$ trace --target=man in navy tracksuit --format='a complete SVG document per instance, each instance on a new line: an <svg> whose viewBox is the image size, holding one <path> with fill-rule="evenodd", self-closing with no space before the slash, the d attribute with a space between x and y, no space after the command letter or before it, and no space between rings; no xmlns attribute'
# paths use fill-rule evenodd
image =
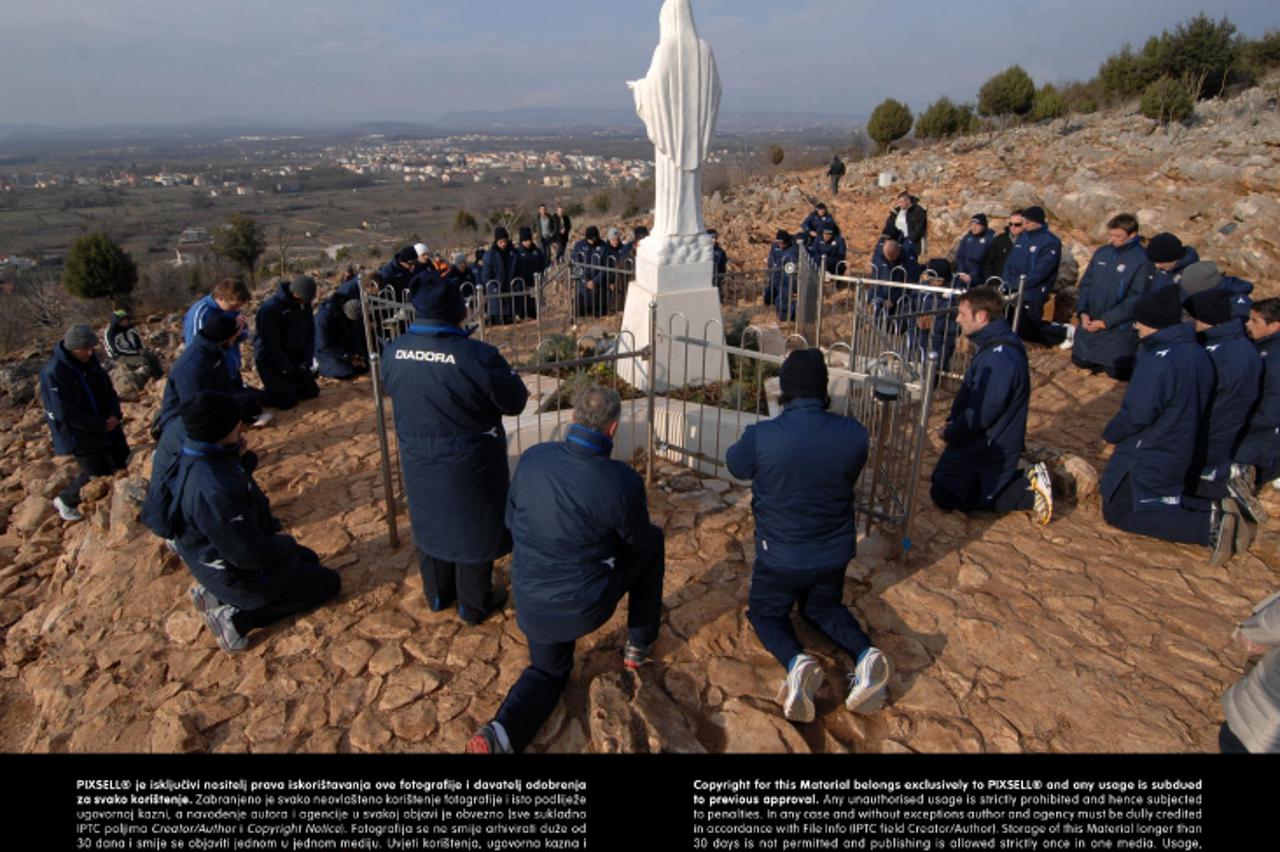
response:
<svg viewBox="0 0 1280 852"><path fill-rule="evenodd" d="M718 231L713 228L707 228L706 233L713 238L713 283L717 290L721 289L728 270L728 263L727 254L718 242Z"/></svg>
<svg viewBox="0 0 1280 852"><path fill-rule="evenodd" d="M345 299L336 293L321 304L315 315L316 359L320 375L338 379L349 379L368 372L366 339L361 318L361 303L359 299Z"/></svg>
<svg viewBox="0 0 1280 852"><path fill-rule="evenodd" d="M239 330L235 342L223 352L235 391L244 389L241 377L242 359L240 344L250 336L241 312L249 303L252 297L247 285L239 279L224 279L215 286L212 291L191 306L184 317L183 329L184 343L190 346L205 323L215 316L227 316L236 323Z"/></svg>
<svg viewBox="0 0 1280 852"><path fill-rule="evenodd" d="M281 524L271 514L269 502L240 460L245 448L241 439L242 415L239 403L230 395L205 390L182 405L181 416L186 433L168 507L164 511L168 534L196 581L189 594L223 650L233 652L248 647L247 632L310 609L339 594L340 575L320 564L317 554L281 531Z"/></svg>
<svg viewBox="0 0 1280 852"><path fill-rule="evenodd" d="M1256 486L1272 482L1280 490L1280 298L1269 298L1253 303L1247 328L1264 365L1258 404L1252 412L1246 434L1236 453L1236 462L1241 465L1256 467Z"/></svg>
<svg viewBox="0 0 1280 852"><path fill-rule="evenodd" d="M77 508L80 502L80 491L93 477L108 476L126 467L130 451L124 435L120 402L109 376L98 361L95 353L98 337L88 325L77 325L70 328L40 372L40 392L54 446L55 455L73 455L80 472L54 499L53 504L63 520L76 521L84 518Z"/></svg>
<svg viewBox="0 0 1280 852"><path fill-rule="evenodd" d="M1155 271L1150 289L1153 292L1168 286L1180 285L1183 272L1187 267L1200 261L1199 255L1194 247L1184 246L1178 237L1171 233L1163 232L1156 235L1149 240L1146 247L1147 258L1152 262Z"/></svg>
<svg viewBox="0 0 1280 852"><path fill-rule="evenodd" d="M513 289L517 292L523 291L524 295L514 297L516 320L537 318L538 303L536 292L540 276L544 273L549 264L546 254L533 239L532 229L528 227L521 227L519 233L519 242L515 249L515 267Z"/></svg>
<svg viewBox="0 0 1280 852"><path fill-rule="evenodd" d="M834 233L838 233L839 229L833 217L824 203L818 203L803 222L801 228L803 242L808 246L820 238L824 230L830 230Z"/></svg>
<svg viewBox="0 0 1280 852"><path fill-rule="evenodd" d="M253 344L256 367L264 386L262 404L281 409L293 408L300 400L315 399L319 393L313 370L315 329L312 307L317 288L315 279L301 274L288 283L281 281L276 293L259 308L256 317Z"/></svg>
<svg viewBox="0 0 1280 852"><path fill-rule="evenodd" d="M988 217L983 213L977 213L970 218L968 230L957 245L955 251L955 275L960 285L969 288L985 284L983 272L989 254L997 236L988 226Z"/></svg>
<svg viewBox="0 0 1280 852"><path fill-rule="evenodd" d="M1021 217L1023 224L1022 232L1016 239L1002 271L1003 291L1007 294L1016 293L1021 280L1023 283L1023 303L1018 332L1022 339L1047 345L1061 345L1068 333L1064 325L1043 321L1044 307L1057 280L1062 252L1062 241L1047 228L1045 211L1038 206L1025 209ZM1009 307L1010 317L1015 308Z"/></svg>
<svg viewBox="0 0 1280 852"><path fill-rule="evenodd" d="M377 271L384 281L384 286L391 286L399 295L408 294L411 281L419 270L418 254L413 246L405 246L391 260Z"/></svg>
<svg viewBox="0 0 1280 852"><path fill-rule="evenodd" d="M795 284L799 258L799 249L790 234L784 230L779 229L766 261L768 278L763 295L764 305L775 305L780 322L795 320Z"/></svg>
<svg viewBox="0 0 1280 852"><path fill-rule="evenodd" d="M1010 512L1028 510L1039 525L1048 524L1052 517L1053 505L1050 476L1042 463L1020 471L1019 463L1024 447L1031 386L1025 347L1003 318L1003 299L993 287L978 287L959 296L956 323L976 349L941 434L946 445L933 471L931 495L935 504L945 510Z"/></svg>
<svg viewBox="0 0 1280 852"><path fill-rule="evenodd" d="M1211 566L1225 563L1233 552L1238 512L1233 501L1211 501L1209 506L1183 499L1187 477L1193 465L1198 430L1210 401L1215 376L1209 357L1196 341L1194 327L1183 322L1180 292L1168 287L1139 299L1133 311L1140 342L1134 372L1119 411L1106 426L1102 437L1116 447L1100 481L1103 515L1108 524L1123 530L1172 542L1200 544L1212 550Z"/></svg>
<svg viewBox="0 0 1280 852"><path fill-rule="evenodd" d="M487 295L486 322L493 325L512 323L515 315L512 292L512 283L515 277L515 268L516 262L515 251L506 228L498 226L494 232L494 240L484 255L481 267L481 280Z"/></svg>
<svg viewBox="0 0 1280 852"><path fill-rule="evenodd" d="M606 261L608 256L607 247L600 238L599 229L595 225L586 227L584 238L574 245L570 257L576 279L576 316L604 316L607 312L607 278Z"/></svg>
<svg viewBox="0 0 1280 852"><path fill-rule="evenodd" d="M493 346L470 338L470 332L459 327L467 312L457 285L443 281L413 294L416 318L405 333L386 346L382 359L382 376L391 399L413 534L427 603L434 612L456 605L460 619L474 626L501 609L507 598L506 590L492 588L492 561L510 552L511 538L504 523L504 506L509 478L506 435L501 417L521 413L529 396L525 384Z"/></svg>
<svg viewBox="0 0 1280 852"><path fill-rule="evenodd" d="M827 412L828 374L820 349L794 350L783 363L780 375L783 411L778 417L749 426L726 454L727 469L735 478L752 481L755 549L747 616L762 644L788 672L779 695L786 719L808 723L816 717L813 696L824 678L820 666L799 643L789 618L798 601L802 615L849 655L854 667L845 706L861 713L880 707L890 675L889 660L872 644L842 600L845 570L856 554L855 484L868 458L869 444L866 429L856 420Z"/></svg>
<svg viewBox="0 0 1280 852"><path fill-rule="evenodd" d="M811 242L808 248L809 255L814 265L824 267L828 274L843 274L847 252L846 241L838 232L835 225L825 226L818 239Z"/></svg>
<svg viewBox="0 0 1280 852"><path fill-rule="evenodd" d="M914 257L904 252L902 245L894 238L881 238L874 249L871 264L870 278L881 281L901 283L918 283L925 270ZM872 305L873 315L878 321L901 314L910 314L914 312L919 302L914 291L877 284L871 291L869 297ZM889 323L889 328L896 333L915 334L914 321L895 320ZM912 323L908 328L907 321Z"/></svg>
<svg viewBox="0 0 1280 852"><path fill-rule="evenodd" d="M526 451L518 464L507 501L506 519L515 543L511 568L518 623L527 638L530 662L508 693L492 722L481 727L466 746L469 753L506 753L523 751L558 704L571 674L575 641L608 622L624 594L628 596L628 637L623 654L624 666L635 669L649 661L659 632L664 565L664 533L650 522L642 478L628 465L610 458L622 406L616 391L592 385L579 392L574 402L574 421L564 441L538 444Z"/></svg>
<svg viewBox="0 0 1280 852"><path fill-rule="evenodd" d="M195 336L175 362L168 376L160 407L151 426L152 437L157 439L171 421L177 419L181 405L204 390L235 394L246 411L251 411L255 417L262 413L256 394L242 390L232 379L226 369L225 354L228 348L236 345L240 329L235 320L225 314L217 314L207 318Z"/></svg>
<svg viewBox="0 0 1280 852"><path fill-rule="evenodd" d="M1075 308L1079 323L1078 330L1071 326L1063 346L1072 346L1072 362L1082 368L1105 373L1116 380L1127 381L1132 373L1137 344L1137 335L1133 328L1133 307L1140 298L1152 289L1155 270L1139 240L1137 218L1130 214L1119 214L1108 220L1109 245L1099 248L1092 257L1080 281Z"/></svg>
<svg viewBox="0 0 1280 852"><path fill-rule="evenodd" d="M1253 289L1252 283L1235 276L1224 275L1215 263L1208 261L1201 261L1189 265L1183 269L1180 284L1184 301L1205 290L1221 289L1229 293L1232 299L1232 314L1247 323L1252 303L1250 295Z"/></svg>

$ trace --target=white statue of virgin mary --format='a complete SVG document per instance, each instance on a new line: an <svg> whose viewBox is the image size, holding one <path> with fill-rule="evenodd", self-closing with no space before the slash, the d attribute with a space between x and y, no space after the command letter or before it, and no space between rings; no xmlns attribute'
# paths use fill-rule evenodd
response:
<svg viewBox="0 0 1280 852"><path fill-rule="evenodd" d="M672 237L702 236L705 230L701 207L701 166L707 155L717 119L721 90L714 56L708 44L697 36L689 0L665 0L660 13L660 40L645 78L627 84L634 90L637 111L655 148L655 210L651 239L654 249Z"/></svg>

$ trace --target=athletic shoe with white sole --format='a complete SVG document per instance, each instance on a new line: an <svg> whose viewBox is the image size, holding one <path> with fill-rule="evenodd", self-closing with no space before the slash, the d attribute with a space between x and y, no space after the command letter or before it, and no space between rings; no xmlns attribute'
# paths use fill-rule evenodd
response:
<svg viewBox="0 0 1280 852"><path fill-rule="evenodd" d="M58 512L61 519L71 522L83 520L84 516L76 507L67 505L60 496L53 499L53 505Z"/></svg>
<svg viewBox="0 0 1280 852"><path fill-rule="evenodd" d="M1038 525L1044 526L1050 523L1053 513L1053 507L1052 480L1046 465L1042 461L1027 469L1026 475L1035 496L1034 505L1031 511L1032 517Z"/></svg>
<svg viewBox="0 0 1280 852"><path fill-rule="evenodd" d="M222 602L219 600L202 585L197 583L189 588L189 595L194 607L199 613L204 614L222 605Z"/></svg>
<svg viewBox="0 0 1280 852"><path fill-rule="evenodd" d="M1234 552L1237 524L1241 521L1239 509L1234 500L1229 498L1215 503L1211 519L1210 539L1211 557L1209 564L1212 567L1220 567L1229 561Z"/></svg>
<svg viewBox="0 0 1280 852"><path fill-rule="evenodd" d="M845 701L846 708L853 712L866 713L879 709L883 704L887 685L891 675L891 667L888 659L878 648L872 647L862 653L855 667L855 671L849 675L850 689Z"/></svg>
<svg viewBox="0 0 1280 852"><path fill-rule="evenodd" d="M816 711L813 698L823 681L823 673L816 660L807 654L799 654L795 659L780 689L778 699L783 703L784 717L789 720L800 722L810 722L814 720Z"/></svg>
<svg viewBox="0 0 1280 852"><path fill-rule="evenodd" d="M247 648L249 641L247 637L240 634L233 624L233 617L240 611L235 607L229 604L221 604L204 612L205 622L217 640L220 647L226 652L238 652Z"/></svg>
<svg viewBox="0 0 1280 852"><path fill-rule="evenodd" d="M1063 342L1057 346L1062 350L1069 350L1073 348L1073 346L1077 328L1074 324L1066 325L1066 336Z"/></svg>
<svg viewBox="0 0 1280 852"><path fill-rule="evenodd" d="M1234 475L1234 469L1233 474L1228 480L1227 485L1228 493L1238 504L1244 516L1255 524L1265 525L1269 519L1267 511L1244 477Z"/></svg>
<svg viewBox="0 0 1280 852"><path fill-rule="evenodd" d="M274 412L264 411L255 418L251 424L253 428L260 428L268 425L274 420Z"/></svg>

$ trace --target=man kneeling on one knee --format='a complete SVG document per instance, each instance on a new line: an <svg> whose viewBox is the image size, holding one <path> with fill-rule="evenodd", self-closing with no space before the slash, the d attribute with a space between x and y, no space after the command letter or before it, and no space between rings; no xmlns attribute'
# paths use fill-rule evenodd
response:
<svg viewBox="0 0 1280 852"><path fill-rule="evenodd" d="M612 390L590 385L574 399L574 421L564 441L537 444L522 455L510 486L505 517L514 543L511 571L518 625L527 637L530 662L508 693L492 722L482 726L467 744L468 753L509 753L523 750L553 712L570 679L575 641L593 632L610 619L623 595L628 595L628 639L624 648L623 665L634 670L648 662L659 632L664 571L664 540L662 531L650 522L643 479L627 464L610 459L621 412L621 398Z"/></svg>
<svg viewBox="0 0 1280 852"><path fill-rule="evenodd" d="M747 616L762 644L788 672L779 693L786 719L807 723L815 718L814 696L824 677L816 659L803 651L791 623L791 611L798 601L801 614L847 654L854 663L845 704L850 711L867 712L881 706L890 674L889 661L871 642L842 600L846 567L856 554L855 485L869 454L867 430L856 420L827 412L828 372L819 349L792 351L781 367L782 415L748 427L726 454L727 469L735 478L752 481L755 549Z"/></svg>
<svg viewBox="0 0 1280 852"><path fill-rule="evenodd" d="M249 645L247 632L315 607L338 594L341 584L338 573L321 565L317 554L280 531L282 526L271 514L269 502L240 461L246 447L241 439L241 405L232 395L204 390L182 405L181 415L186 431L181 460L166 515L178 552L197 582L189 591L193 602L224 651L241 651Z"/></svg>

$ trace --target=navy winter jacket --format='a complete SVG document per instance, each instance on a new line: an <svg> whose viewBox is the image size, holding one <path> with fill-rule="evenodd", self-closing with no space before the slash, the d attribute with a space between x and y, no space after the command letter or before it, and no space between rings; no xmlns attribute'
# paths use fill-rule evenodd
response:
<svg viewBox="0 0 1280 852"><path fill-rule="evenodd" d="M847 254L846 242L843 237L837 235L830 243L820 238L813 241L808 248L808 252L813 264L824 266L828 274L843 274L844 270L840 266L845 262Z"/></svg>
<svg viewBox="0 0 1280 852"><path fill-rule="evenodd" d="M992 320L982 329L969 337L976 350L952 405L944 431L945 446L932 475L933 483L958 496L969 495L976 480L984 499L991 500L1012 481L1019 469L1019 460L1025 446L1025 436L1030 397L1030 374L1024 345L1003 317Z"/></svg>
<svg viewBox="0 0 1280 852"><path fill-rule="evenodd" d="M88 455L111 451L122 438L121 426L109 433L105 430L108 417L123 418L120 402L109 376L94 355L87 363L79 362L60 341L56 345L52 356L40 371L40 391L56 455Z"/></svg>
<svg viewBox="0 0 1280 852"><path fill-rule="evenodd" d="M1140 341L1134 371L1120 409L1103 431L1104 440L1117 446L1101 478L1101 496L1106 501L1113 496L1125 476L1129 476L1135 509L1156 508L1156 504L1179 504L1194 457L1198 429L1210 400L1214 378L1209 356L1197 342L1192 324L1183 323L1160 330Z"/></svg>
<svg viewBox="0 0 1280 852"><path fill-rule="evenodd" d="M1001 274L1004 283L1003 288L1006 293L1016 293L1020 278L1025 275L1024 302L1042 306L1048 299L1050 293L1057 280L1062 251L1061 241L1045 225L1035 231L1026 231L1016 238Z"/></svg>
<svg viewBox="0 0 1280 852"><path fill-rule="evenodd" d="M787 319L784 313L787 309L794 289L797 268L799 261L799 246L793 240L787 247L781 248L775 243L771 248L767 258L768 281L763 296L765 305L777 304L780 318Z"/></svg>
<svg viewBox="0 0 1280 852"><path fill-rule="evenodd" d="M420 266L417 270L410 274L407 286L407 292L411 300L420 289L440 283L441 278L435 267L429 264L424 266Z"/></svg>
<svg viewBox="0 0 1280 852"><path fill-rule="evenodd" d="M1172 270L1167 271L1159 269L1153 269L1153 278L1150 292L1156 292L1168 286L1175 285L1180 285L1183 272L1187 266L1200 261L1198 253L1194 247L1186 247L1183 255ZM1183 293L1184 300L1187 294Z"/></svg>
<svg viewBox="0 0 1280 852"><path fill-rule="evenodd" d="M197 337L199 332L210 318L220 315L224 315L233 320L238 320L240 311L223 311L211 295L206 295L191 306L184 319L183 331L185 345L190 346ZM231 347L222 352L233 385L237 388L242 387L241 373L242 359L240 344L248 338L249 332L247 328L242 330Z"/></svg>
<svg viewBox="0 0 1280 852"><path fill-rule="evenodd" d="M1264 460L1280 460L1280 332L1255 342L1263 367L1263 374L1258 402L1250 417L1245 439L1241 446L1237 460L1246 464L1259 464Z"/></svg>
<svg viewBox="0 0 1280 852"><path fill-rule="evenodd" d="M855 484L868 458L869 444L867 430L857 420L826 412L823 399L801 398L790 401L779 416L748 426L738 441L727 450L726 461L729 472L738 479L752 481L752 506L755 519L755 554L757 565L775 570L808 571L846 566L856 553Z"/></svg>
<svg viewBox="0 0 1280 852"><path fill-rule="evenodd" d="M807 243L812 240L820 240L824 230L831 229L838 233L838 227L829 211L826 215L821 215L814 209L804 220L801 227L802 239ZM814 236L810 236L810 232L814 232Z"/></svg>
<svg viewBox="0 0 1280 852"><path fill-rule="evenodd" d="M892 265L886 258L883 251L883 241L879 241L873 252L869 277L877 280L904 283L918 283L924 269L912 255L902 253ZM873 298L880 300L892 300L906 304L914 304L914 292L895 288L876 286L873 292Z"/></svg>
<svg viewBox="0 0 1280 852"><path fill-rule="evenodd" d="M511 571L518 625L530 640L543 643L571 641L594 630L610 618L622 578L615 569L617 560L643 544L646 536L661 534L650 523L642 477L624 463L610 459L613 443L608 437L575 424L570 427L565 441L541 443L528 449L519 460L506 501L506 521L514 541Z"/></svg>
<svg viewBox="0 0 1280 852"><path fill-rule="evenodd" d="M166 539L173 538L181 529L180 521L176 528L171 524L178 519L174 511L177 481L183 456L182 449L187 435L185 425L181 417L174 417L166 423L153 453L148 489L140 514L141 521L158 536ZM252 451L247 451L239 457L240 466L248 473L252 474L258 462L258 456Z"/></svg>
<svg viewBox="0 0 1280 852"><path fill-rule="evenodd" d="M961 279L960 286L976 287L984 284L984 265L997 235L988 227L983 233L977 236L967 232L957 245L955 251L955 274L965 273L971 276L971 281L966 286Z"/></svg>
<svg viewBox="0 0 1280 852"><path fill-rule="evenodd" d="M532 291L538 275L544 273L548 265L547 257L540 247L535 244L532 248L526 248L521 245L516 246L514 260L515 264L513 278L523 281L526 291Z"/></svg>
<svg viewBox="0 0 1280 852"><path fill-rule="evenodd" d="M1077 315L1087 315L1094 320L1102 320L1107 328L1096 332L1085 332L1082 327L1075 336L1073 354L1084 361L1103 366L1115 366L1132 361L1137 347L1137 334L1133 325L1134 305L1151 290L1155 270L1136 236L1119 249L1107 244L1096 251L1080 281L1075 310Z"/></svg>
<svg viewBox="0 0 1280 852"><path fill-rule="evenodd" d="M505 293L510 292L511 283L515 276L515 249L510 245L505 249L500 249L495 242L488 249L484 255L481 268L481 281L488 287L494 283L498 284L501 292Z"/></svg>
<svg viewBox="0 0 1280 852"><path fill-rule="evenodd" d="M261 306L257 312L253 344L256 364L259 374L274 373L290 378L310 370L314 359L315 327L312 307L292 297L287 283L281 283L278 291Z"/></svg>
<svg viewBox="0 0 1280 852"><path fill-rule="evenodd" d="M720 287L728 270L728 263L727 254L723 248L716 243L713 247L713 279L715 286Z"/></svg>
<svg viewBox="0 0 1280 852"><path fill-rule="evenodd" d="M1193 480L1202 468L1230 462L1246 432L1250 414L1257 405L1263 377L1263 362L1256 347L1248 338L1240 321L1234 318L1202 332L1203 347L1213 366L1215 381L1204 424L1198 437L1195 460L1191 474Z"/></svg>
<svg viewBox="0 0 1280 852"><path fill-rule="evenodd" d="M1224 275L1218 287L1232 294L1232 315L1241 319L1247 321L1251 310L1252 302L1250 295L1253 290L1253 284L1236 276L1228 276Z"/></svg>
<svg viewBox="0 0 1280 852"><path fill-rule="evenodd" d="M334 295L344 302L353 299L359 299L362 280L359 274L342 282L336 289Z"/></svg>
<svg viewBox="0 0 1280 852"><path fill-rule="evenodd" d="M394 408L394 418L415 542L422 551L438 559L460 563L480 563L495 559L510 551L510 537L502 519L509 476L506 435L501 416L521 413L529 394L525 384L493 346L470 338L467 332L454 326L417 323L386 347L382 359L382 375Z"/></svg>
<svg viewBox="0 0 1280 852"><path fill-rule="evenodd" d="M358 372L351 364L354 356L365 356L367 347L363 326L360 320L353 321L348 319L343 310L344 299L336 294L321 304L315 315L316 358L321 375L336 378L350 378Z"/></svg>
<svg viewBox="0 0 1280 852"><path fill-rule="evenodd" d="M589 280L599 286L603 286L606 281L604 267L607 267L608 247L603 240L593 245L586 239L582 239L573 246L571 254L572 263L589 266L594 268L583 270L579 273L579 294L585 293L585 283Z"/></svg>
<svg viewBox="0 0 1280 852"><path fill-rule="evenodd" d="M236 391L225 369L224 349L215 342L197 334L193 342L188 345L174 363L168 376L160 408L152 428L163 430L171 420L178 417L181 404L193 398L200 392L205 390L229 393Z"/></svg>
<svg viewBox="0 0 1280 852"><path fill-rule="evenodd" d="M416 275L417 270L411 271L406 270L393 258L389 262L383 265L378 271L384 281L384 286L389 286L398 293L405 293L409 292L411 279Z"/></svg>
<svg viewBox="0 0 1280 852"><path fill-rule="evenodd" d="M173 488L177 496L171 514L177 549L194 577L219 600L241 609L258 609L276 600L292 586L301 562L301 548L292 537L280 532L281 526L271 513L269 501L240 462L238 447L207 444L187 437L182 444L182 456Z"/></svg>

